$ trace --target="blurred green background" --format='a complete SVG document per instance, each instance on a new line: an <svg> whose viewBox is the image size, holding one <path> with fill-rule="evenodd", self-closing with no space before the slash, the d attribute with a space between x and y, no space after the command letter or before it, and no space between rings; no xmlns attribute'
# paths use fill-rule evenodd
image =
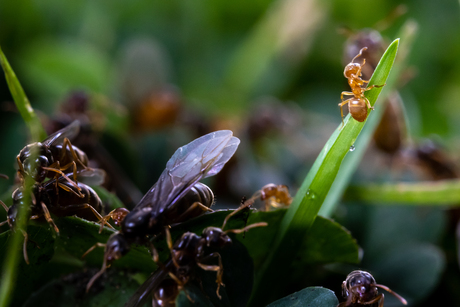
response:
<svg viewBox="0 0 460 307"><path fill-rule="evenodd" d="M430 138L438 146L456 173L460 155L460 6L458 1L396 1L392 0L356 1L285 0L281 1L119 1L8 1L0 1L0 45L46 127L53 118L62 118L67 111L61 107L73 99L87 101L87 119L98 142L106 149L133 187L133 202L153 184L174 150L194 138L215 129L230 129L243 140L235 164L213 188L222 207L237 206L240 196L248 196L265 184L271 182L288 185L294 193L327 139L341 122L339 109L340 93L349 90L343 71L343 66L351 60L344 55L346 43L366 27L381 32L383 46L396 39L403 28L416 32L406 56L407 68L399 82L400 110L397 118L405 122L406 132L400 132L404 143L389 155L371 147L352 182L439 179L436 175L403 166L415 161L412 150ZM460 286L460 274L456 257L455 214L446 210L410 207L365 207L352 200L339 207L335 215L352 232L364 250L363 267L380 273L376 280L412 298L421 306L434 306L437 298L444 297L452 306L460 304L460 296L453 291ZM16 110L2 73L0 79L0 172L11 176L9 181L0 181L0 191L7 191L12 185L15 172L15 157L27 141L26 127ZM327 286L338 293L345 275L337 274L317 286ZM394 163L396 156L405 157L400 164ZM404 264L404 260L416 264L412 269ZM385 306L393 306L390 297Z"/></svg>

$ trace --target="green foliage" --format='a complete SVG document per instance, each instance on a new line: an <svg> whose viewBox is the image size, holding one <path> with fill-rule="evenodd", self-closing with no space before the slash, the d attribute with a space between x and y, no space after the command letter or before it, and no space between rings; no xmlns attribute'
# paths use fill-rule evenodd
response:
<svg viewBox="0 0 460 307"><path fill-rule="evenodd" d="M286 297L276 301L268 305L268 307L286 307L305 306L306 302L308 302L308 306L315 307L336 307L339 303L333 291L325 288L319 287L309 287L297 292L296 292Z"/></svg>
<svg viewBox="0 0 460 307"><path fill-rule="evenodd" d="M102 156L113 162L124 183L115 188L94 187L107 209L133 205L115 195L120 187L140 197L157 179L168 157L180 146L211 129L232 129L242 141L235 160L225 166L222 173L205 182L215 191L217 208L235 207L242 195L250 195L267 183L286 184L296 196L291 208L267 212L247 212L231 219L226 229L263 221L269 226L233 236L234 246L223 252L225 287L221 288L222 301L216 297L215 272L196 271L203 284L195 279L187 284L176 300L177 306L245 306L251 294L250 306L338 306L337 298L327 287L339 293L342 280L353 269L369 270L379 282L404 296L411 305L435 306L441 296L448 306L459 306L458 241L453 223L456 212L444 208L458 205L458 149L460 80L458 2L406 1L407 15L393 17L403 8L393 1L258 1L128 2L119 0L62 2L57 0L39 2L27 1L0 1L0 60L6 80L0 79L0 142L2 146L0 172L9 175L10 181L0 179L0 198L10 207L15 175L16 155L25 144L46 138L40 120L50 129L49 122L69 119L64 107L75 89L86 91L89 108L80 118L91 132L84 145L90 159ZM56 305L63 306L122 306L157 267L146 246L134 246L130 253L113 264L86 295L85 286L102 264L103 248L97 248L82 260L81 255L97 242L106 242L113 231L106 228L99 235L99 225L77 218L52 216L61 231L58 237L44 221L31 221L27 224L29 265L22 260L22 231L10 232L5 224L0 235L0 307ZM387 85L365 93L372 105L379 99L364 126L348 116L344 127L335 129L341 120L338 105L341 90L349 90L342 74L345 47L365 28L377 29L383 35L382 52L393 39L400 36L402 44L393 41L369 83ZM401 148L397 154L385 155L373 146L372 136L386 109L385 97L398 96L403 127ZM450 166L453 177L443 181L421 175L416 154L421 137L431 137L438 133L438 147L454 156L453 162L436 155L433 160ZM172 126L139 128L136 110L145 103L155 105L158 97L179 101L180 112ZM188 230L198 234L209 225L220 227L228 211L217 211L172 227L173 241ZM169 250L162 235L153 239L163 262L169 258ZM396 306L399 302L390 294L385 294L385 306ZM410 161L415 171L397 163ZM0 207L0 223L6 216ZM338 33L346 28L348 37ZM20 84L9 62L20 78ZM299 291L275 302L293 291Z"/></svg>

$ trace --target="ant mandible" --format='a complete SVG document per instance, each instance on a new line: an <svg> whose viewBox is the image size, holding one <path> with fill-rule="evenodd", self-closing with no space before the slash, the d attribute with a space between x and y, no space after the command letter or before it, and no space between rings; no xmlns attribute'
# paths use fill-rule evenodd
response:
<svg viewBox="0 0 460 307"><path fill-rule="evenodd" d="M373 85L366 88L361 87L366 83L369 83L369 80L363 80L361 77L362 74L361 71L366 61L364 58L362 64L354 63L354 60L362 55L363 51L367 50L367 47L363 47L360 51L345 68L344 72L344 76L348 79L348 82L351 88L352 92L341 92L341 98L342 102L338 104L340 106L342 119L342 128L344 124L343 117L343 106L348 103L349 108L349 112L354 119L360 122L365 121L368 115L368 109L374 109L370 104L369 100L364 96L364 92L370 90L375 87L382 87L386 84L380 85ZM343 101L343 95L354 96L351 98Z"/></svg>

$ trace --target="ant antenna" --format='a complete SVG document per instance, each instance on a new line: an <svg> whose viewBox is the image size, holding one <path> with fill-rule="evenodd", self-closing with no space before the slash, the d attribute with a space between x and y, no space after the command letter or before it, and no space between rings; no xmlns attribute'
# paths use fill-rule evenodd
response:
<svg viewBox="0 0 460 307"><path fill-rule="evenodd" d="M392 294L397 298L405 305L407 305L407 301L402 297L400 295L393 291L389 288L386 286L378 284L375 284L375 286L383 289Z"/></svg>
<svg viewBox="0 0 460 307"><path fill-rule="evenodd" d="M260 198L260 191L257 191L252 197L245 201L244 201L242 205L229 214L228 214L224 220L223 224L221 228L223 230L225 227L228 220L233 216L242 210L252 205L259 196Z"/></svg>
<svg viewBox="0 0 460 307"><path fill-rule="evenodd" d="M360 57L360 55L361 57L364 50L365 52L368 48L367 47L363 47L355 57L353 58L351 62L354 62L356 58ZM363 64L360 65L363 65L365 64L365 59L364 58Z"/></svg>

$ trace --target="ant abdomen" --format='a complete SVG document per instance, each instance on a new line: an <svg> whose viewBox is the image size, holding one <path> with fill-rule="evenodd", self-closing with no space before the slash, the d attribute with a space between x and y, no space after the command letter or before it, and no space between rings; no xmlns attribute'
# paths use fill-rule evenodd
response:
<svg viewBox="0 0 460 307"><path fill-rule="evenodd" d="M368 108L366 102L363 98L355 98L350 100L349 105L350 112L353 118L356 120L360 122L364 122L366 119L368 115Z"/></svg>

